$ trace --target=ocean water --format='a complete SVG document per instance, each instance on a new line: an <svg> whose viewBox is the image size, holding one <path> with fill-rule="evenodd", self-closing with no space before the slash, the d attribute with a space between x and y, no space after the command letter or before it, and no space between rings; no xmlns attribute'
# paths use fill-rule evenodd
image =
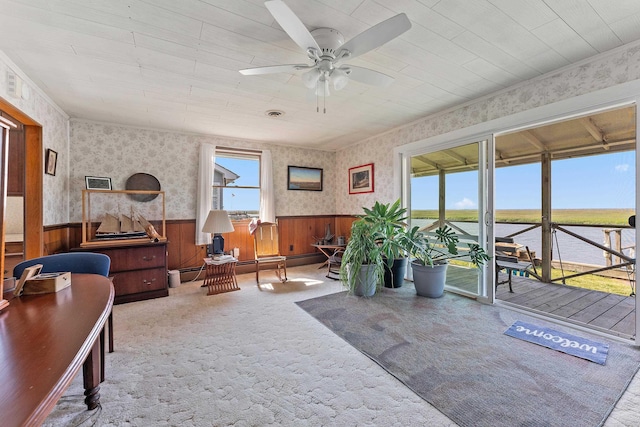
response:
<svg viewBox="0 0 640 427"><path fill-rule="evenodd" d="M553 250L551 259L566 262L576 262L604 266L606 262L603 250L582 241L561 231L557 231L552 237ZM528 247L539 258L541 254L541 226L527 232L514 237L515 242ZM600 244L604 244L604 233L602 227L578 226L562 226L567 230ZM635 229L623 229L621 237L623 252L627 255L635 257ZM526 229L529 225L497 223L495 227L495 237L502 237L510 235L518 231ZM478 235L478 223L454 222L454 224L472 235ZM433 222L433 220L412 220L412 225L424 226ZM612 245L615 245L615 238L612 233Z"/></svg>

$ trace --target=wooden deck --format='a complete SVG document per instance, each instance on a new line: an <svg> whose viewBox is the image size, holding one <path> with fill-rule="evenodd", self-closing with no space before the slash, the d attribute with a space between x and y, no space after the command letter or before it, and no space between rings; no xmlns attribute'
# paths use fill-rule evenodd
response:
<svg viewBox="0 0 640 427"><path fill-rule="evenodd" d="M584 289L566 285L544 283L532 278L517 276L512 276L512 285L514 293L510 293L507 283L498 286L496 295L496 299L541 313L545 313L552 317L628 339L635 337L635 297L612 294ZM452 285L471 292L476 292L477 272L473 269L450 268L447 277L447 284ZM507 276L500 272L499 281L505 280Z"/></svg>

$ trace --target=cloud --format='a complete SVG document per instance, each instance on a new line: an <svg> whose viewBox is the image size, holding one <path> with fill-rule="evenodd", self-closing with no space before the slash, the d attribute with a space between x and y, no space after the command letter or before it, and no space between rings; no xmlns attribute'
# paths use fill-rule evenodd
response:
<svg viewBox="0 0 640 427"><path fill-rule="evenodd" d="M629 169L629 164L620 164L615 166L615 171L618 172L627 172Z"/></svg>
<svg viewBox="0 0 640 427"><path fill-rule="evenodd" d="M465 197L460 201L455 203L454 205L456 209L469 209L476 208L477 204L471 200Z"/></svg>

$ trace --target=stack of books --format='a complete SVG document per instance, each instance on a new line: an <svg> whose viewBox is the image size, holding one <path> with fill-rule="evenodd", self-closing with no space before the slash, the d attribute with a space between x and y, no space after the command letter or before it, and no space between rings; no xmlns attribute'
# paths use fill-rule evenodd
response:
<svg viewBox="0 0 640 427"><path fill-rule="evenodd" d="M231 255L223 254L225 255L217 255L213 257L207 258L204 259L207 264L224 264L230 262L237 262L237 259L235 258Z"/></svg>

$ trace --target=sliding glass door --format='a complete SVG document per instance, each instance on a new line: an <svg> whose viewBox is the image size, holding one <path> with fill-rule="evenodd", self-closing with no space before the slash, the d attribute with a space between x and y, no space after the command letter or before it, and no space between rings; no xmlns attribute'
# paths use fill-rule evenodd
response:
<svg viewBox="0 0 640 427"><path fill-rule="evenodd" d="M425 233L433 233L439 227L450 227L460 240L460 253L464 254L468 243L479 243L486 251L487 233L486 221L488 201L487 193L487 152L488 138L477 141L456 143L437 150L407 156L406 166L409 170L408 186L411 190L406 192L410 214L411 226L419 226ZM451 261L447 274L447 290L471 296L486 296L485 268L475 269L466 256Z"/></svg>

